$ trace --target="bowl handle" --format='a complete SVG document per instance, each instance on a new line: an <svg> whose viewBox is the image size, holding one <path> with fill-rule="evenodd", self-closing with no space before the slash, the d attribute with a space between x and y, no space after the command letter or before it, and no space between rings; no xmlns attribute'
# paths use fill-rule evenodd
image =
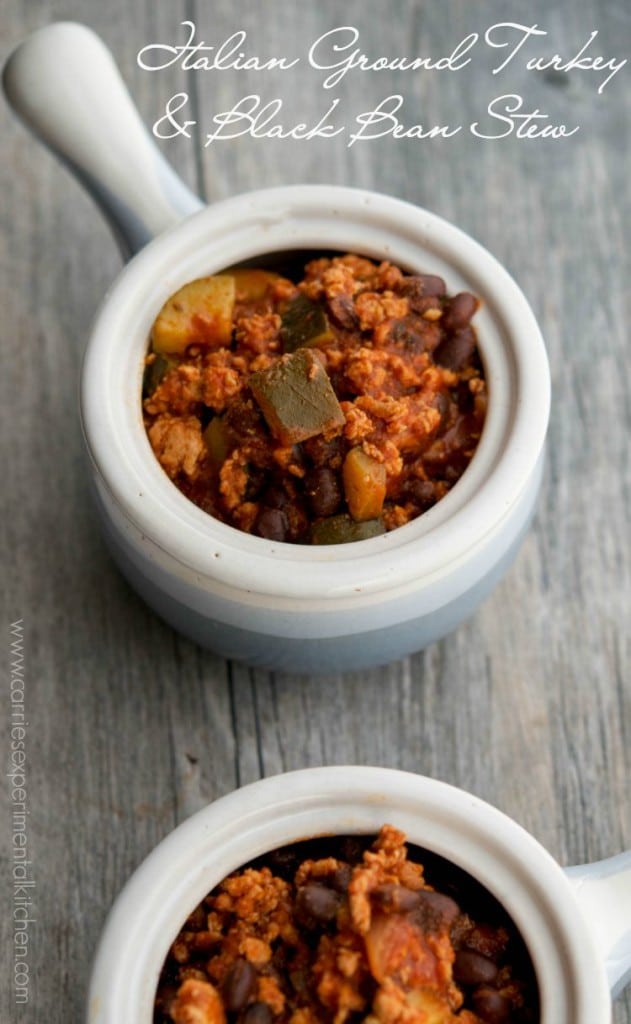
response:
<svg viewBox="0 0 631 1024"><path fill-rule="evenodd" d="M12 54L5 65L2 82L10 104L37 136L66 163L100 206L114 232L124 257L128 258L160 232L203 206L202 202L187 188L162 155L144 126L108 49L95 33L83 25L70 22L59 22L42 28L26 39Z"/></svg>
<svg viewBox="0 0 631 1024"><path fill-rule="evenodd" d="M631 849L621 854L595 863L567 868L566 873L574 887L576 897L598 945L605 963L613 998L620 994L631 979Z"/></svg>

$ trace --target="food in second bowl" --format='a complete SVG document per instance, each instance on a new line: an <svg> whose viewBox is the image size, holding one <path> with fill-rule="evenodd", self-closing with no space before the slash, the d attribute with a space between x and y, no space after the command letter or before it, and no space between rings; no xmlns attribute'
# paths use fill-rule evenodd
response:
<svg viewBox="0 0 631 1024"><path fill-rule="evenodd" d="M299 543L328 544L365 539L408 523L440 500L459 479L474 454L483 426L488 397L472 319L479 301L467 291L448 297L443 279L433 275L408 275L394 265L349 254L307 262L297 282L264 270L234 270L188 283L166 302L153 325L151 350L146 361L143 410L148 437L161 466L183 494L212 516L239 529L270 540Z"/></svg>
<svg viewBox="0 0 631 1024"><path fill-rule="evenodd" d="M535 1024L539 1021L538 994L530 959L512 921L488 892L462 871L426 851L407 851L404 834L386 824L375 841L353 836L317 839L277 850L227 877L191 914L172 946L161 975L155 1002L155 1024L446 1024Z"/></svg>

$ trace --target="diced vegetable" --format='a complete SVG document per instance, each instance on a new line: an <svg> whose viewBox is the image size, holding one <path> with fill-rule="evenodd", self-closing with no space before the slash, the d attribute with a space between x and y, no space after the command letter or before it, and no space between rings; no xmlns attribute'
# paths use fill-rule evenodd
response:
<svg viewBox="0 0 631 1024"><path fill-rule="evenodd" d="M230 345L232 331L232 322L236 288L235 277L228 275L218 275L195 280L186 285L167 300L157 317L152 330L152 345L154 351L164 354L184 354L189 345L194 344L216 348Z"/></svg>
<svg viewBox="0 0 631 1024"><path fill-rule="evenodd" d="M426 986L436 985L439 962L426 933L406 914L377 914L372 914L370 928L365 937L366 951L372 975L379 983L389 978L398 983L405 979L406 987L417 989Z"/></svg>
<svg viewBox="0 0 631 1024"><path fill-rule="evenodd" d="M310 543L319 545L344 543L359 541L383 534L386 530L381 519L361 522L357 522L346 514L340 514L317 521L311 526Z"/></svg>
<svg viewBox="0 0 631 1024"><path fill-rule="evenodd" d="M156 354L146 366L143 374L142 397L147 398L154 392L170 368L176 364L162 355Z"/></svg>
<svg viewBox="0 0 631 1024"><path fill-rule="evenodd" d="M211 464L214 470L218 472L230 453L231 448L229 434L229 430L223 418L215 415L203 432L203 439L207 448Z"/></svg>
<svg viewBox="0 0 631 1024"><path fill-rule="evenodd" d="M290 301L281 318L281 338L285 352L292 352L303 346L317 347L333 340L333 336L324 310L320 304L311 300L302 294Z"/></svg>
<svg viewBox="0 0 631 1024"><path fill-rule="evenodd" d="M273 435L282 445L289 446L344 425L345 421L344 415L324 367L314 352L308 349L299 349L294 353L286 355L267 369L252 375L249 380L249 385Z"/></svg>
<svg viewBox="0 0 631 1024"><path fill-rule="evenodd" d="M365 453L361 447L355 447L348 452L343 465L342 474L345 496L351 516L355 521L366 521L378 518L381 514L386 493L386 471L384 465Z"/></svg>
<svg viewBox="0 0 631 1024"><path fill-rule="evenodd" d="M236 269L226 272L235 278L237 300L246 301L253 301L263 298L269 287L276 281L280 280L280 275L273 272L260 269Z"/></svg>

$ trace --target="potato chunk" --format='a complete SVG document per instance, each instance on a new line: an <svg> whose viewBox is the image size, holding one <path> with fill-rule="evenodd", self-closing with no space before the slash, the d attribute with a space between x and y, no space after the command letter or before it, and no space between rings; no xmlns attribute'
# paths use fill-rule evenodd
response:
<svg viewBox="0 0 631 1024"><path fill-rule="evenodd" d="M255 268L238 268L227 272L235 278L237 299L243 301L255 301L263 298L273 283L281 279L277 273Z"/></svg>
<svg viewBox="0 0 631 1024"><path fill-rule="evenodd" d="M230 344L232 332L236 285L234 275L217 275L195 280L186 285L169 298L160 311L154 323L152 331L152 347L156 353L183 355L190 344L196 344L213 348L219 348Z"/></svg>
<svg viewBox="0 0 631 1024"><path fill-rule="evenodd" d="M361 522L378 518L381 514L386 493L386 470L384 465L368 455L359 447L354 447L347 455L344 462L342 473L345 495L350 513L354 520Z"/></svg>

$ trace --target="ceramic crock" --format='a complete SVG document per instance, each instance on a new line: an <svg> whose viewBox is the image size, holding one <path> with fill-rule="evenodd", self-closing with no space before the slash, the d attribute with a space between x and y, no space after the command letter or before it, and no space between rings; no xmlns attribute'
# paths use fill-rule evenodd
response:
<svg viewBox="0 0 631 1024"><path fill-rule="evenodd" d="M348 670L386 662L426 647L471 614L512 563L530 521L539 488L550 398L549 366L539 328L524 295L503 267L472 238L432 213L392 197L350 188L302 185L247 193L205 208L177 178L144 129L107 50L90 29L61 22L36 32L12 55L4 71L4 85L10 101L35 132L70 165L104 210L126 256L134 255L105 298L88 341L82 377L81 414L96 501L112 554L132 585L167 622L202 645L260 667L312 672ZM142 424L141 377L151 323L167 297L187 281L248 260L263 264L276 253L340 249L395 262L410 271L441 274L451 294L466 289L481 297L483 305L475 320L489 391L489 408L482 437L472 463L448 495L419 519L383 536L351 544L316 547L277 543L243 533L217 521L189 502L166 477L153 454Z"/></svg>

